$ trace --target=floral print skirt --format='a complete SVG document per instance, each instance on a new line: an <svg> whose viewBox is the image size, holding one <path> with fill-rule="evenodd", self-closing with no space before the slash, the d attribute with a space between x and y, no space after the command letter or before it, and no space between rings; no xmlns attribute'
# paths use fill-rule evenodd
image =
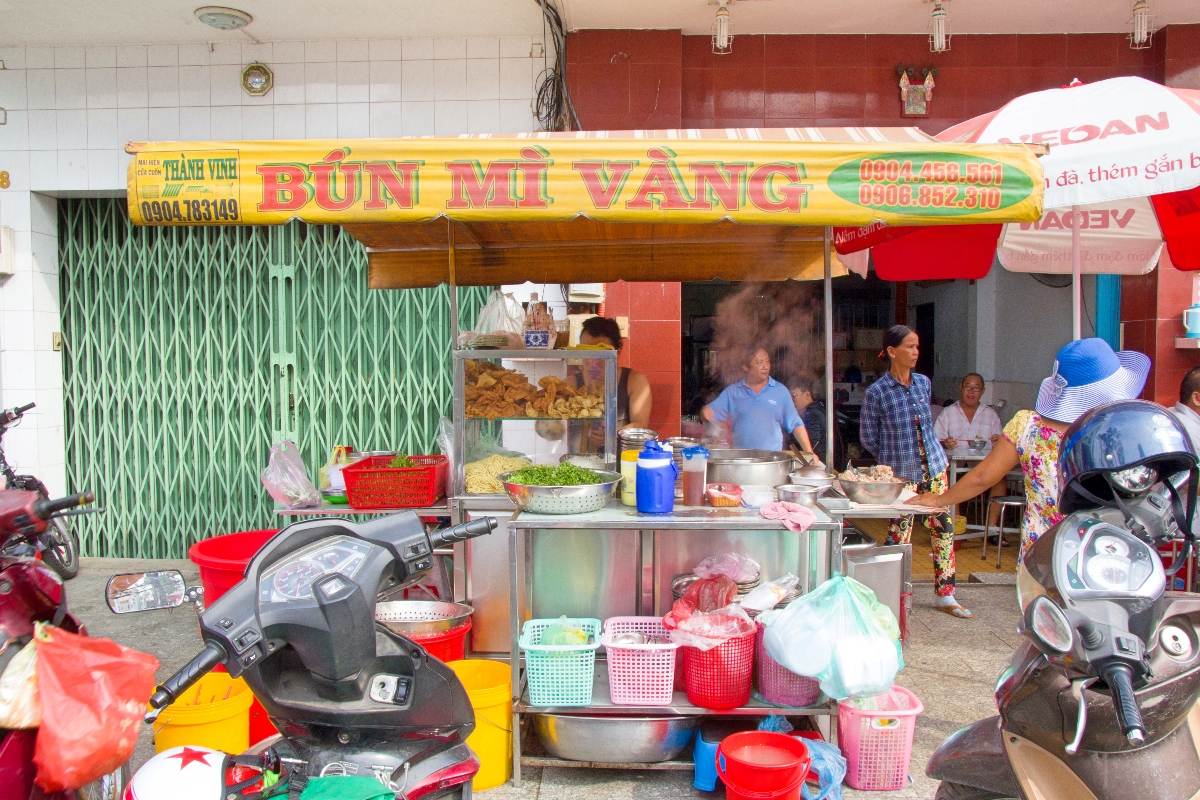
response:
<svg viewBox="0 0 1200 800"><path fill-rule="evenodd" d="M955 584L954 521L949 512L942 512L924 517L926 525L930 530L935 574L935 593L940 596L954 595ZM891 520L886 541L887 545L911 543L914 515L908 515ZM945 470L931 478L925 469L922 482L907 482L907 488L919 494L928 492L943 493L948 489L948 474Z"/></svg>

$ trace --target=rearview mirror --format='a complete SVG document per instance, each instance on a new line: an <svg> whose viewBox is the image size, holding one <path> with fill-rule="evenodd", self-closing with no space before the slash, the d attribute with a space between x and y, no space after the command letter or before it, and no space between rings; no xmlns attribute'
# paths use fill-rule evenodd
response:
<svg viewBox="0 0 1200 800"><path fill-rule="evenodd" d="M185 602L186 586L182 574L175 569L155 572L120 574L109 579L106 588L106 602L112 612L120 614L167 608L179 607Z"/></svg>

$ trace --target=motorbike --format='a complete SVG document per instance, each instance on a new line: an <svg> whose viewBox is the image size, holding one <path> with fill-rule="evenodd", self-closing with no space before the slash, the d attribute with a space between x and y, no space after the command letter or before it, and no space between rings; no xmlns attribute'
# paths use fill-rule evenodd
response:
<svg viewBox="0 0 1200 800"><path fill-rule="evenodd" d="M278 532L248 563L243 580L202 611L199 620L204 649L152 694L148 723L216 666L244 679L281 735L262 764L284 764L293 793L310 778L337 775L374 776L398 797L414 800L465 800L480 764L464 742L474 728L474 714L465 690L453 671L414 642L374 622L377 597L415 584L433 569L433 549L492 532L497 519L488 517L429 533L415 512L402 512L362 523L328 519L297 522ZM117 613L179 606L195 595L177 571L113 576L107 594L110 608ZM172 751L165 751L138 770L129 789L138 800L179 799L179 761L163 764ZM198 798L211 796L207 788L186 795ZM213 786L231 791L221 777ZM165 768L174 780L161 778Z"/></svg>
<svg viewBox="0 0 1200 800"><path fill-rule="evenodd" d="M1000 798L1083 800L1136 797L1192 798L1200 786L1200 595L1166 590L1168 574L1184 564L1194 544L1191 526L1198 483L1196 461L1181 430L1165 408L1141 401L1128 401L1090 411L1065 432L1060 467L1060 509L1068 515L1034 542L1017 572L1017 595L1023 614L1020 630L1025 639L999 675L994 693L999 714L954 732L932 755L925 772L939 781L936 800L993 800ZM1168 571L1159 551L1174 542L1183 548Z"/></svg>
<svg viewBox="0 0 1200 800"><path fill-rule="evenodd" d="M55 516L40 530L34 534L10 536L0 548L0 555L7 554L18 557L40 552L41 559L63 579L75 578L79 569L79 546L78 535L63 516ZM4 480L4 489L37 493L44 500L49 498L49 493L44 483L33 475L18 475L6 459L2 444L0 444L0 473ZM0 411L0 441L8 429L18 424L26 413L35 407L35 402L26 405Z"/></svg>
<svg viewBox="0 0 1200 800"><path fill-rule="evenodd" d="M86 634L84 626L68 611L62 579L45 562L30 558L11 556L0 549L0 632L4 638L0 650L0 674L14 657L33 637L35 622L50 623L73 633ZM37 729L0 731L0 797L24 800L119 800L130 777L125 767L74 792L44 793L34 782L36 771L33 760ZM44 534L60 515L94 500L92 494L77 494L54 500L46 499L40 491L0 491L0 548L14 539L26 539Z"/></svg>

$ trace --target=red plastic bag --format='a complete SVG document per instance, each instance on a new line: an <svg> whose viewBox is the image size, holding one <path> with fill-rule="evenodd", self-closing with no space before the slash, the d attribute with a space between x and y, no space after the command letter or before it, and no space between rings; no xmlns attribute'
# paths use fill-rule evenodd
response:
<svg viewBox="0 0 1200 800"><path fill-rule="evenodd" d="M148 700L154 689L158 660L152 656L120 645L109 639L83 636L38 623L37 668L43 716L34 751L37 784L46 792L73 790L116 770L132 756Z"/></svg>
<svg viewBox="0 0 1200 800"><path fill-rule="evenodd" d="M663 623L669 629L674 629L696 612L710 612L730 605L739 591L735 582L726 576L722 575L714 579L700 579L691 583L680 598L674 602L672 610L664 616Z"/></svg>

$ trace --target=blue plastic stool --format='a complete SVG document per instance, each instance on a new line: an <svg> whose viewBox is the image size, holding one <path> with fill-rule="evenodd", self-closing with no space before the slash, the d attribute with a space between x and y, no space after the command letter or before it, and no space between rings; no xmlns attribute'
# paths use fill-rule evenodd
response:
<svg viewBox="0 0 1200 800"><path fill-rule="evenodd" d="M704 720L696 733L693 749L694 773L693 787L703 791L713 791L717 788L718 779L715 761L718 746L723 739L732 734L756 729L759 718L751 718L744 720Z"/></svg>

